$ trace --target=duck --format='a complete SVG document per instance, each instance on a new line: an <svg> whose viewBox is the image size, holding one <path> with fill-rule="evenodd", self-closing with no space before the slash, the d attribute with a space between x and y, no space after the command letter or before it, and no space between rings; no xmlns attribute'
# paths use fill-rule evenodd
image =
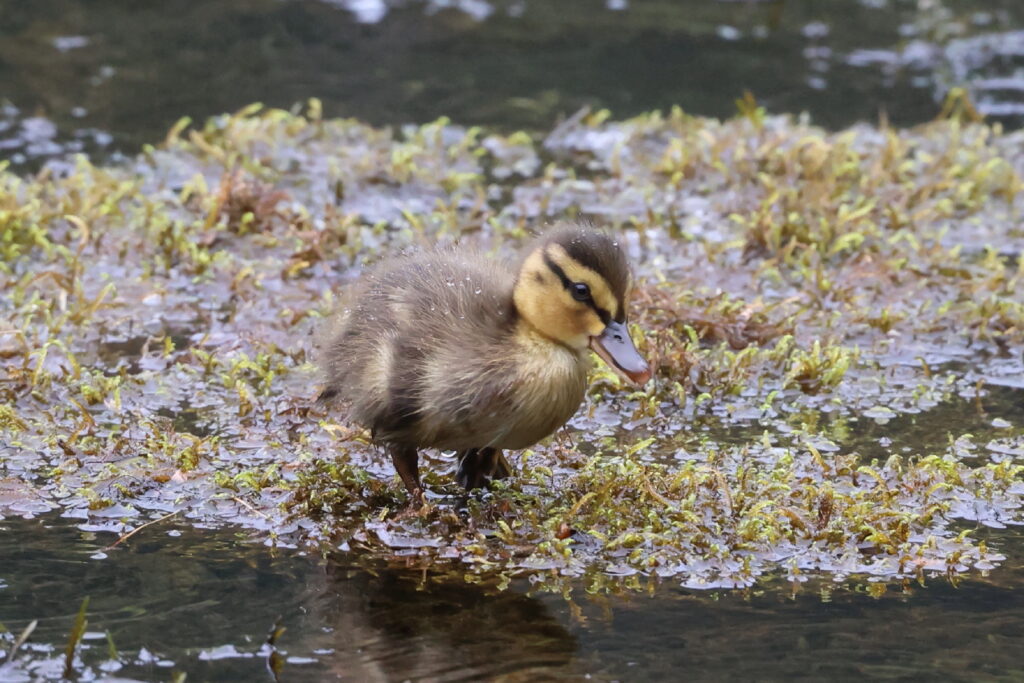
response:
<svg viewBox="0 0 1024 683"><path fill-rule="evenodd" d="M370 431L372 441L386 450L412 501L425 501L419 471L419 450L429 448L458 453L457 482L468 491L512 475L503 451L527 449L559 429L576 413L585 396L591 351L631 383L642 387L651 377L651 369L637 349L628 331L627 308L633 278L624 249L610 233L587 225L559 223L535 238L518 261L505 262L466 246L432 247L386 259L369 269L348 288L342 307L323 336L320 361L323 386L319 400L346 406L349 421Z"/></svg>

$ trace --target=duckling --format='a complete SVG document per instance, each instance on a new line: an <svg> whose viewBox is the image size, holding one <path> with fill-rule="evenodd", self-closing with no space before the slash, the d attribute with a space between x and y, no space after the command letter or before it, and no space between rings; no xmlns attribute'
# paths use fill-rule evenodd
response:
<svg viewBox="0 0 1024 683"><path fill-rule="evenodd" d="M338 399L348 406L350 420L370 429L374 442L385 446L412 500L423 500L418 464L418 448L458 451L457 481L469 491L512 472L501 451L527 448L554 432L574 414L584 398L590 350L636 385L646 384L652 373L628 334L626 309L632 279L625 254L614 239L600 230L571 224L557 226L537 239L517 269L466 248L454 247L400 256L378 265L356 282L349 294L349 303L327 335L321 358L324 384L321 400Z"/></svg>

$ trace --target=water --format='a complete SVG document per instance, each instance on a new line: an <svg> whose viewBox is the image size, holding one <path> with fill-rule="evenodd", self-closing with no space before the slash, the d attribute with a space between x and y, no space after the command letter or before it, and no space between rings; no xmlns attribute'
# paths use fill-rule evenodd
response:
<svg viewBox="0 0 1024 683"><path fill-rule="evenodd" d="M816 123L835 128L884 116L900 126L932 119L950 86L968 86L984 112L1015 126L1022 121L1020 29L1024 29L1024 6L1015 0L991 0L980 5L966 0L777 0L773 1L645 0L560 0L556 3L520 0L239 0L211 3L198 0L126 6L113 0L0 1L0 98L14 105L0 111L0 156L27 167L68 152L85 151L105 159L158 141L181 116L204 118L257 101L286 108L313 95L323 100L327 116L353 116L375 124L425 122L445 115L460 123L542 130L583 106L610 107L618 118L675 104L694 114L728 116L735 112L734 100L749 88L771 112L808 112Z"/></svg>
<svg viewBox="0 0 1024 683"><path fill-rule="evenodd" d="M662 584L649 596L530 595L526 583L501 593L412 569L358 566L358 557L342 555L324 560L271 551L229 530L194 529L168 522L145 529L100 560L89 558L114 540L112 535L81 531L69 520L47 517L33 520L9 519L0 528L0 622L17 634L34 618L40 625L12 664L0 665L0 680L27 680L31 672L42 678L63 669L63 648L82 597L90 596L89 625L77 668L88 681L102 673L140 680L168 680L174 671L187 673L189 680L275 680L268 664L271 648L264 644L275 623L286 628L275 644L283 663L280 680L475 680L503 675L513 680L677 680L682 671L689 680L842 680L866 677L881 680L1011 680L1024 675L1019 655L1024 629L1024 562L1011 560L990 577L953 586L942 580L872 597L848 584L796 588L778 583L747 592L693 593ZM1020 531L1000 532L1000 542L1020 546L1024 538ZM111 662L104 632L109 633L118 657Z"/></svg>

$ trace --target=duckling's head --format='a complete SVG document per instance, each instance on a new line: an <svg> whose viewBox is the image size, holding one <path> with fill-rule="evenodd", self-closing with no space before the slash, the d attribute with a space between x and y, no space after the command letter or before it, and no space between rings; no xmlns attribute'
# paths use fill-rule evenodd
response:
<svg viewBox="0 0 1024 683"><path fill-rule="evenodd" d="M642 385L650 378L650 369L633 344L626 323L626 304L631 285L631 276L626 256L616 241L604 232L572 224L550 232L540 239L521 266L513 293L515 306L521 318L546 338L580 352L590 347L607 363L635 383Z"/></svg>

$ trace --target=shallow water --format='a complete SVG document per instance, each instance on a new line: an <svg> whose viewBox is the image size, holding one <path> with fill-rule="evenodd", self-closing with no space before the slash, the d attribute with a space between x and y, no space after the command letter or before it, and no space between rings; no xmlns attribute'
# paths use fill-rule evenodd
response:
<svg viewBox="0 0 1024 683"><path fill-rule="evenodd" d="M357 566L344 554L324 560L271 551L229 530L192 529L169 522L150 527L100 559L90 559L115 538L110 534L81 531L68 519L47 517L33 520L9 519L0 526L0 621L15 634L35 619L40 625L13 662L0 665L1 679L57 678L63 667L63 647L82 596L90 596L89 625L76 667L85 681L108 675L141 680L168 680L174 671L187 673L189 680L273 680L265 640L276 622L286 629L277 640L281 680L468 680L505 675L512 680L672 680L684 672L689 680L808 680L835 679L916 680L936 675L945 680L1018 680L1024 673L1019 654L1024 635L1024 562L1011 559L989 578L966 581L955 587L942 579L873 597L846 584L796 587L778 583L746 592L693 593L664 584L648 595L593 597L577 591L569 601L556 594L531 595L525 581L502 593L408 569ZM1024 547L1024 534L1016 529L996 534L1000 546ZM108 633L118 655L112 661L104 633Z"/></svg>

